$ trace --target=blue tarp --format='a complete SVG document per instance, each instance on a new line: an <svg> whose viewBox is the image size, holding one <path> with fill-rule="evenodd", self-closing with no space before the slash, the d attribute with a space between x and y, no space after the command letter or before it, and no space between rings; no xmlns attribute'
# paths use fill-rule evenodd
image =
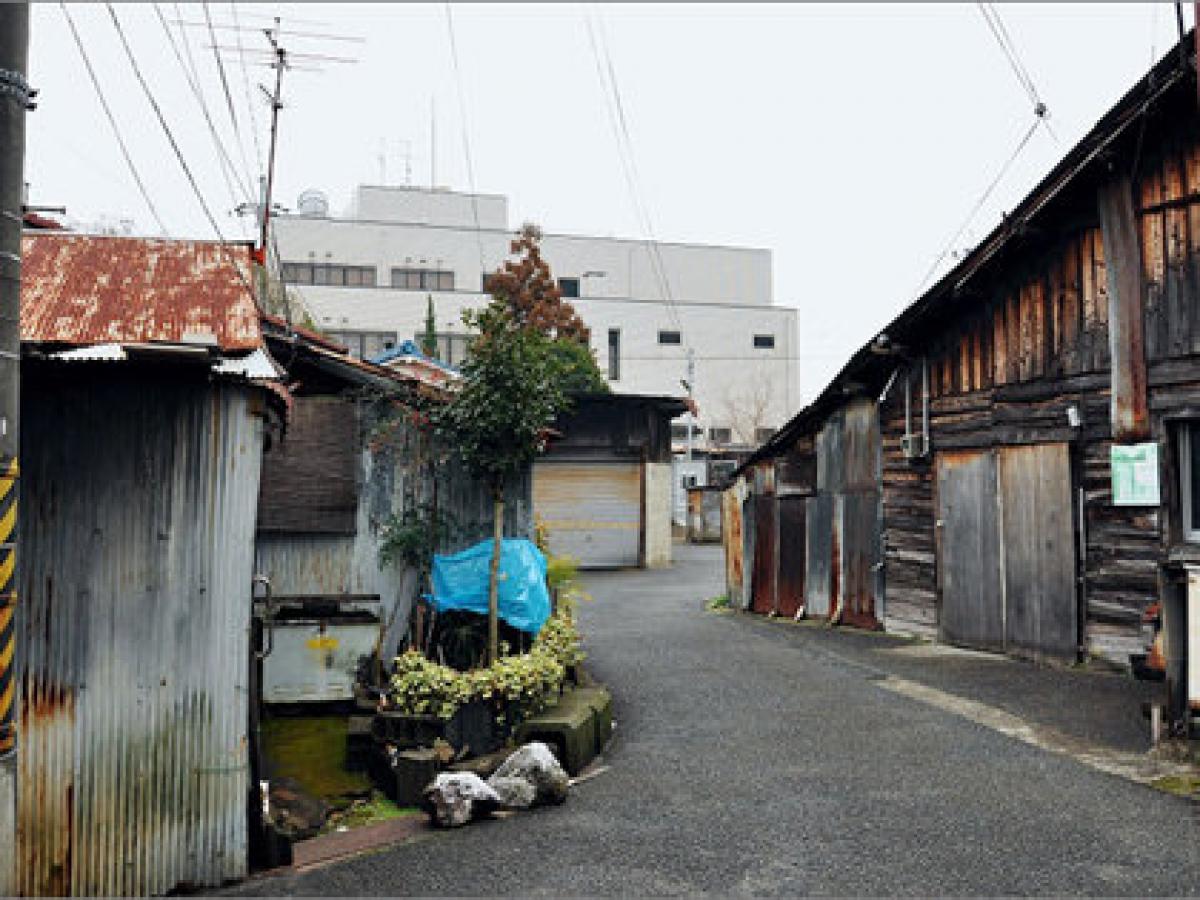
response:
<svg viewBox="0 0 1200 900"><path fill-rule="evenodd" d="M547 563L545 555L530 541L522 539L504 539L502 545L499 573L498 602L500 618L516 629L536 634L551 614L550 600L546 584ZM459 553L448 555L434 555L432 571L434 605L437 611L462 610L488 615L489 575L493 544L489 539Z"/></svg>

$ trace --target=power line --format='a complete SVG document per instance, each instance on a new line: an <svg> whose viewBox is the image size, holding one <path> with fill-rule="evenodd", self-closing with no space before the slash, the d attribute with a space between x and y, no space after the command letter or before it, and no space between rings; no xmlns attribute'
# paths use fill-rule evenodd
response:
<svg viewBox="0 0 1200 900"><path fill-rule="evenodd" d="M1046 120L1038 118L1032 123L1002 167L974 205L966 218L928 269L913 294L919 294L970 224L1028 143L1039 125L1044 125Z"/></svg>
<svg viewBox="0 0 1200 900"><path fill-rule="evenodd" d="M221 171L234 206L239 202L239 189L243 195L247 195L247 187L243 184L234 185L237 175L236 169L218 133L198 83L189 71L172 33L159 5L155 2L154 9L170 45L198 104L218 153Z"/></svg>
<svg viewBox="0 0 1200 900"><path fill-rule="evenodd" d="M254 302L257 306L257 298L253 289L245 275L229 254L226 240L186 161L171 129L164 116L160 107L143 75L112 3L105 3L132 69L167 138L208 221L218 239L223 255L231 265Z"/></svg>
<svg viewBox="0 0 1200 900"><path fill-rule="evenodd" d="M456 86L456 90L462 127L462 138L468 176L468 182L471 193L471 201L481 273L486 273L486 268L481 231L472 154L471 150L467 112L456 41L451 4L448 2L444 5L449 38L449 43Z"/></svg>
<svg viewBox="0 0 1200 900"><path fill-rule="evenodd" d="M60 1L60 8L69 26L101 105L112 129L126 163L142 197L163 235L167 235L167 229L136 167L110 107L72 17L69 12L65 3Z"/></svg>
<svg viewBox="0 0 1200 900"><path fill-rule="evenodd" d="M682 334L686 334L670 285L665 266L662 261L661 250L654 239L654 228L647 208L642 200L635 158L632 149L632 142L616 76L603 31L594 24L590 13L585 13L585 20L598 76L605 99L622 169L634 208L635 215L646 235L645 244L653 276L657 282L660 294L666 302L668 314Z"/></svg>
<svg viewBox="0 0 1200 900"><path fill-rule="evenodd" d="M202 6L213 47L213 53L227 105L244 170L248 181L252 180L245 150L245 143L241 135L239 123L236 113L224 65L219 51L208 4L204 2ZM247 200L253 200L253 195L248 193Z"/></svg>
<svg viewBox="0 0 1200 900"><path fill-rule="evenodd" d="M245 96L251 122L251 130L255 151L257 167L256 172L261 175L263 168L263 155L258 130L258 124L255 112L255 104L249 82L248 68L241 38L241 27L238 15L236 3L231 0L230 6L236 29L235 34Z"/></svg>
<svg viewBox="0 0 1200 900"><path fill-rule="evenodd" d="M1057 143L1058 138L1048 123L1049 110L1038 91L1031 75L1021 59L1014 42L994 4L978 2L977 7L1005 56L1015 76L1032 103L1035 116L1046 121L1047 130Z"/></svg>

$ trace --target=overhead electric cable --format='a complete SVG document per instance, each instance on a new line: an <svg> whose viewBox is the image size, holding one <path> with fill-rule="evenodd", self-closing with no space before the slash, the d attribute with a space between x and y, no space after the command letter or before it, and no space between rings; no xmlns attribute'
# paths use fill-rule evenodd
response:
<svg viewBox="0 0 1200 900"><path fill-rule="evenodd" d="M213 53L233 128L235 137L246 175L248 181L252 181L251 171L246 156L245 143L241 135L239 123L232 97L224 65L219 51L208 4L205 1L202 5L212 44ZM240 46L240 32L236 32L239 36L239 48ZM248 199L253 200L252 194Z"/></svg>
<svg viewBox="0 0 1200 900"><path fill-rule="evenodd" d="M964 233L1030 140L1039 125L1045 124L1044 120L1039 118L1034 121L1024 134L1011 154L979 198L963 222L933 262L918 285L914 293L919 295L930 279Z"/></svg>
<svg viewBox="0 0 1200 900"><path fill-rule="evenodd" d="M73 19L65 3L60 2L60 7L71 31L99 100L121 150L124 159L144 201L162 234L166 236L168 231L137 169L104 93Z"/></svg>
<svg viewBox="0 0 1200 900"><path fill-rule="evenodd" d="M209 223L218 239L223 255L231 265L253 300L257 305L257 298L253 289L241 268L229 254L227 242L191 170L159 105L147 83L126 36L115 9L111 3L105 3L112 21L135 76L159 122L190 185Z"/></svg>
<svg viewBox="0 0 1200 900"><path fill-rule="evenodd" d="M257 116L255 112L256 105L253 94L250 88L248 69L241 37L241 27L238 15L236 2L231 0L230 4L232 16L237 30L235 31L244 91L250 118L250 126L255 152L257 167L255 171L257 175L261 176L263 169L263 154L258 129ZM260 202L259 198L255 197L255 203Z"/></svg>
<svg viewBox="0 0 1200 900"><path fill-rule="evenodd" d="M1015 76L1032 103L1035 116L1046 121L1047 131L1057 143L1058 138L1048 121L1049 113L1048 107L1041 97L1031 75L1021 59L1014 42L994 4L978 2L977 6L996 41L1006 58Z"/></svg>
<svg viewBox="0 0 1200 900"><path fill-rule="evenodd" d="M665 300L668 316L679 331L686 350L691 350L685 329L671 289L670 283L655 236L653 223L641 195L639 179L628 125L615 73L603 31L594 24L590 13L584 14L598 77L609 114L610 122L634 212L645 235L644 242L651 267L651 273L657 283L660 295Z"/></svg>
<svg viewBox="0 0 1200 900"><path fill-rule="evenodd" d="M451 4L448 2L444 5L449 38L449 45L456 85L457 96L460 113L463 148L466 162L469 186L471 193L471 204L479 256L481 274L486 275L486 264L482 240L474 171L465 98L458 54Z"/></svg>
<svg viewBox="0 0 1200 900"><path fill-rule="evenodd" d="M238 180L238 172L216 128L198 82L192 77L166 20L157 2L153 6L169 44L183 72L186 80L198 104L218 153L221 170L234 207L243 199L248 201L253 199L246 184L239 181L235 188L234 182Z"/></svg>

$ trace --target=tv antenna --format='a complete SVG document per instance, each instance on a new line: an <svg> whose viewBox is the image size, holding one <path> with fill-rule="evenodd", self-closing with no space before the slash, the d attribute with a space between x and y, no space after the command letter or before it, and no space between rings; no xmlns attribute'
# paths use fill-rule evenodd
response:
<svg viewBox="0 0 1200 900"><path fill-rule="evenodd" d="M260 177L262 196L256 210L259 220L257 245L253 252L257 262L265 267L269 253L271 213L275 210L273 203L279 133L279 114L285 106L283 99L283 77L285 70L321 72L327 64L355 64L358 58L295 50L286 45L289 40L339 41L345 43L366 43L363 37L301 29L284 28L281 16L270 17L271 24L263 27L243 26L237 24L176 21L179 26L207 29L214 42L205 47L219 54L233 54L243 63L273 69L275 74L273 89L261 84L260 88L271 108L270 139L265 180ZM215 30L253 32L261 34L267 41L268 47L256 48L218 44L215 39ZM243 206L238 209L239 215L251 211L252 207ZM321 23L309 21L308 26L320 27Z"/></svg>

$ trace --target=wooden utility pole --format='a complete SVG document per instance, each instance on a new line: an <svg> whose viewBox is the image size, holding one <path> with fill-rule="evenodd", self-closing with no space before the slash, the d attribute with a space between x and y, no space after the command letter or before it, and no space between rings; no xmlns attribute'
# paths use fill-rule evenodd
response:
<svg viewBox="0 0 1200 900"><path fill-rule="evenodd" d="M28 51L29 6L23 3L0 4L0 895L16 894L15 867L15 819L17 738L15 708L17 681L15 666L16 622L16 563L19 433L20 289L21 236L23 221L25 114L32 106L33 93L25 80Z"/></svg>

